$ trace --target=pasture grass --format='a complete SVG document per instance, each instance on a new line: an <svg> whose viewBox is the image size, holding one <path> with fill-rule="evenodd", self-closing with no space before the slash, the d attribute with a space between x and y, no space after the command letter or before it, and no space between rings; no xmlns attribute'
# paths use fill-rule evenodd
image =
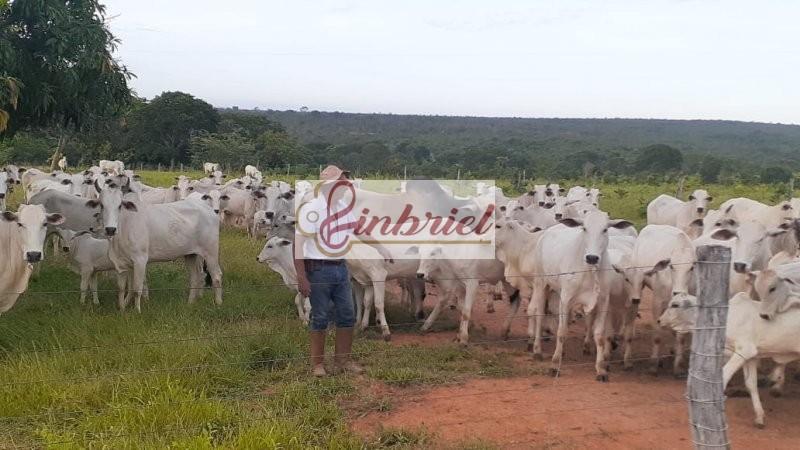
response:
<svg viewBox="0 0 800 450"><path fill-rule="evenodd" d="M41 447L73 449L130 448L214 449L309 448L424 448L436 445L436 435L424 430L381 430L372 437L360 437L349 429L347 404L359 399L365 408L386 411L394 407L389 396L362 398L364 383L380 383L400 389L459 382L473 376L498 377L526 375L529 370L514 364L514 351L499 351L494 347L474 346L462 351L453 344L392 346L377 339L359 338L355 347L367 369L364 377L339 376L316 380L308 376L308 343L307 332L297 319L291 295L278 276L254 260L264 242L252 242L240 231L225 229L221 241L225 291L223 306L215 306L209 291L193 305L187 305L186 273L181 262L156 264L147 271L151 297L144 302L142 314L116 310L116 285L112 277L101 277L101 305L78 304L79 277L65 268L64 255L48 252L29 288L13 309L0 317L0 448ZM603 205L615 217L628 217L641 226L644 216L643 204L663 192L674 193L674 186L600 185L604 192ZM731 196L745 196L771 202L776 190L768 186L709 186L717 204ZM142 172L144 183L166 186L174 183L175 172ZM414 318L397 306L388 306L389 323L409 323ZM433 330L452 332L455 321L444 321ZM13 210L22 198L21 189L16 189L9 202ZM457 448L490 448L489 444L474 441Z"/></svg>

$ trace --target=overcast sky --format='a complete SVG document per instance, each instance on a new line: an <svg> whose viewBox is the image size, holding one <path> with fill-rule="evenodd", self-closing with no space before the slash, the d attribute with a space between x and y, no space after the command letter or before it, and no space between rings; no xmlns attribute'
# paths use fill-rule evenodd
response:
<svg viewBox="0 0 800 450"><path fill-rule="evenodd" d="M489 116L708 119L800 123L800 34L797 23L800 12L800 1L755 1L479 0L326 1L200 0L106 0L112 31L123 41L117 56L138 76L132 83L139 95L149 98L169 90L186 91L217 106L228 106L335 111Z"/></svg>

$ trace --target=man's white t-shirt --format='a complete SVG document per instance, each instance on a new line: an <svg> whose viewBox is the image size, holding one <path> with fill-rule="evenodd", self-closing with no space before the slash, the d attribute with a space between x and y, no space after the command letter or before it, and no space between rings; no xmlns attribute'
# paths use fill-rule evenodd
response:
<svg viewBox="0 0 800 450"><path fill-rule="evenodd" d="M304 259L343 259L345 253L349 247L357 221L343 200L339 200L333 208L329 208L326 200L322 194L301 206L298 212L297 223L297 231L306 237L303 250Z"/></svg>

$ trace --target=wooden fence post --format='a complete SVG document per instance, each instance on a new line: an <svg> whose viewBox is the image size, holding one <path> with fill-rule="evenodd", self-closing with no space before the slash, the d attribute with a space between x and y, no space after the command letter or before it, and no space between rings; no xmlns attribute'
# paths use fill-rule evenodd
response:
<svg viewBox="0 0 800 450"><path fill-rule="evenodd" d="M692 340L686 397L689 403L689 419L694 447L698 449L730 449L730 444L728 438L722 370L724 364L725 334L728 308L731 249L723 246L706 246L698 247L696 254L697 296L698 305L697 320Z"/></svg>

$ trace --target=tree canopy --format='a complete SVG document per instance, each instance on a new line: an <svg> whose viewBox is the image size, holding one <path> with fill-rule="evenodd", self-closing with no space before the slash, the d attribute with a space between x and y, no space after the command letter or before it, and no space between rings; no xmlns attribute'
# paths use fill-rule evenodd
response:
<svg viewBox="0 0 800 450"><path fill-rule="evenodd" d="M65 0L44 1L40 0L0 0L0 137L11 136L20 129L53 125L80 127L94 117L119 114L130 104L131 96L127 82L134 75L112 55L120 41L108 29L105 19L105 7L96 0L69 1Z"/></svg>

